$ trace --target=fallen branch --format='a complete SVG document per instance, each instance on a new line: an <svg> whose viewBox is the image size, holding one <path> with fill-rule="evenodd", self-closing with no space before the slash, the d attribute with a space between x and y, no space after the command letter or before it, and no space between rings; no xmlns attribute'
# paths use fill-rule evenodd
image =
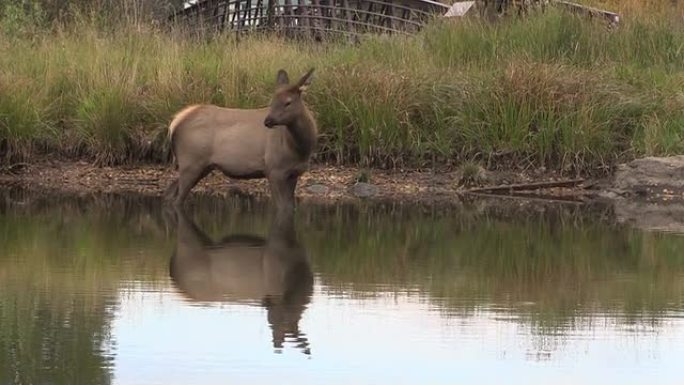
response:
<svg viewBox="0 0 684 385"><path fill-rule="evenodd" d="M483 193L506 192L518 191L537 190L546 188L563 187L574 187L584 182L584 179L575 179L571 180L555 181L515 184L494 186L471 189L466 192L471 193Z"/></svg>

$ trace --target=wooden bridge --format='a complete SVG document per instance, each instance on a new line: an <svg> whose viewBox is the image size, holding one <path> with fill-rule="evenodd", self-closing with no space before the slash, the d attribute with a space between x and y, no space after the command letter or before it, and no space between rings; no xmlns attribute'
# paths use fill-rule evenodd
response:
<svg viewBox="0 0 684 385"><path fill-rule="evenodd" d="M592 8L562 0L488 0L462 1L449 5L434 0L198 0L196 3L172 15L170 19L181 22L189 30L201 33L212 32L233 32L238 34L257 31L271 31L290 37L312 38L318 40L333 36L342 36L355 37L362 34L371 33L411 34L416 32L432 18L446 16L453 16L459 12L465 12L475 3L482 13L490 9L499 14L510 8L517 9L519 14L530 5L556 4L563 9L592 17L596 16L605 18L612 24L618 24L619 14Z"/></svg>
<svg viewBox="0 0 684 385"><path fill-rule="evenodd" d="M394 33L409 34L415 32L431 18L444 15L449 9L449 5L430 0L231 0L201 0L171 16L174 20L181 21L192 30L207 32L211 31L250 32L264 30L278 32L291 37L309 37L318 40L331 35L345 35L352 36L367 33Z"/></svg>

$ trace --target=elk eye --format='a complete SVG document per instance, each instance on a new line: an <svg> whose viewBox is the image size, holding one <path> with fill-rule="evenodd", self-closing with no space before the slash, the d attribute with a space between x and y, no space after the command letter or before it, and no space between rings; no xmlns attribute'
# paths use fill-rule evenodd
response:
<svg viewBox="0 0 684 385"><path fill-rule="evenodd" d="M291 105L291 100L287 100L284 105L286 106L284 107L287 107Z"/></svg>

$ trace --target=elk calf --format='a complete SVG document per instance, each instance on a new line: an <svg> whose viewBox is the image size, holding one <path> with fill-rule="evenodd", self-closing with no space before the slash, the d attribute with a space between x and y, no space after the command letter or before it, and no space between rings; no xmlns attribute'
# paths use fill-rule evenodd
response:
<svg viewBox="0 0 684 385"><path fill-rule="evenodd" d="M269 107L257 109L240 109L224 108L212 105L192 105L178 112L169 126L169 136L175 165L179 173L178 178L170 184L165 194L167 202L173 200L175 207L181 206L192 188L213 170L217 169L230 178L241 179L267 178L272 198L278 210L290 211L294 209L294 193L299 176L306 171L317 141L317 128L315 120L303 100L303 93L310 83L313 68L295 83L290 85L288 74L283 70L278 70L276 90Z"/></svg>
<svg viewBox="0 0 684 385"><path fill-rule="evenodd" d="M274 216L271 228L266 238L257 235L241 234L228 235L220 241L212 241L181 208L176 212L177 242L169 263L169 272L174 284L180 292L193 301L206 301L231 303L260 302L267 311L267 320L271 328L274 348L282 348L286 339L295 340L304 353L309 354L309 343L304 333L300 332L299 323L303 313L310 302L313 291L313 275L306 250L297 239L293 212L279 212Z"/></svg>

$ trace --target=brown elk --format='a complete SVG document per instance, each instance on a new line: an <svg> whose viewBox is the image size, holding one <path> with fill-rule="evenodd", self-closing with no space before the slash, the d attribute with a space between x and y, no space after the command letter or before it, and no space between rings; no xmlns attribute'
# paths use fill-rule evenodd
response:
<svg viewBox="0 0 684 385"><path fill-rule="evenodd" d="M282 348L286 338L293 338L297 343L297 347L306 354L310 353L308 339L299 331L299 321L310 300L313 290L313 276L308 258L304 249L297 240L292 213L277 214L266 240L260 236L233 234L216 243L203 233L181 208L177 216L177 246L170 260L170 275L176 287L191 300L206 302L260 302L267 310L267 319L271 328L274 348Z"/></svg>
<svg viewBox="0 0 684 385"><path fill-rule="evenodd" d="M212 105L194 105L186 108L177 113L169 126L169 136L175 165L179 172L178 178L169 185L165 195L167 200L173 200L176 207L181 206L192 188L203 178L216 168L226 176L236 179L266 178L269 183L272 198L278 210L294 210L294 195L298 179L308 168L309 160L317 143L317 126L315 120L303 100L303 93L310 83L313 68L295 83L290 84L287 72L279 69L276 77L277 87L269 107L257 109L239 109L225 108Z"/></svg>

